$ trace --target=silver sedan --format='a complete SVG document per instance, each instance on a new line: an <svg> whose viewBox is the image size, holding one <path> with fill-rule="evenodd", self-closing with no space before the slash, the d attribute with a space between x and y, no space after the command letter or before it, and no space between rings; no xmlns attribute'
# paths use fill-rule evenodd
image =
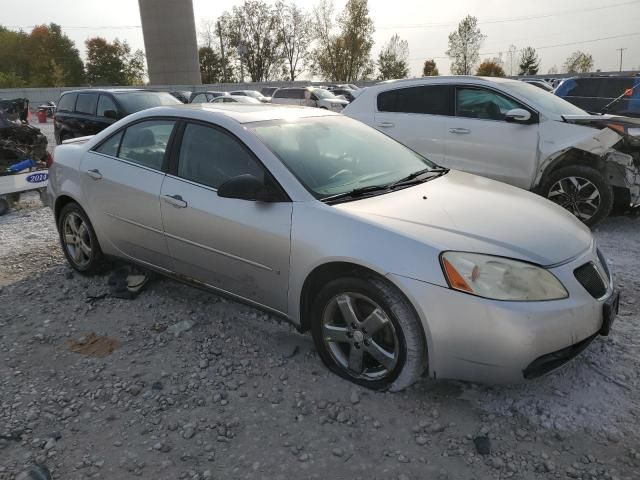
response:
<svg viewBox="0 0 640 480"><path fill-rule="evenodd" d="M572 359L599 334L607 334L617 310L618 294L614 292L611 274L588 229L562 208L531 193L481 177L441 168L376 130L338 114L312 108L203 104L149 109L123 119L92 138L76 139L57 148L50 172L48 199L55 213L63 250L70 265L81 273L94 274L106 259L117 257L250 304L288 319L302 331L311 331L318 353L326 365L338 375L370 388L400 390L414 382L426 370L431 377L493 382L514 382L543 375Z"/></svg>

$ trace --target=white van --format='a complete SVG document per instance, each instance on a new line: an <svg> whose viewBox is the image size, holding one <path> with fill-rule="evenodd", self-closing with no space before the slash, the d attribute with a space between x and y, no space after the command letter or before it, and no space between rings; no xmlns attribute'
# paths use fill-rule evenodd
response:
<svg viewBox="0 0 640 480"><path fill-rule="evenodd" d="M280 88L276 90L272 97L272 103L276 104L297 105L321 108L338 112L342 110L349 102L343 99L338 98L332 93L325 89L309 87L297 87L293 88Z"/></svg>

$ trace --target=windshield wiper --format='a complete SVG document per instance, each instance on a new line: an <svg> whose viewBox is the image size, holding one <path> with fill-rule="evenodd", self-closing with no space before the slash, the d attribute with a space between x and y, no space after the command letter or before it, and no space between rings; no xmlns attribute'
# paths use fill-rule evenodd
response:
<svg viewBox="0 0 640 480"><path fill-rule="evenodd" d="M399 180L390 184L389 188L393 189L393 188L414 183L419 183L436 178L445 174L450 170L443 167L437 167L435 168L427 168L414 172ZM430 174L432 173L435 175L430 175L427 177L416 181L417 178L425 174Z"/></svg>
<svg viewBox="0 0 640 480"><path fill-rule="evenodd" d="M389 190L389 185L372 185L353 189L349 191L325 197L320 200L323 202L330 202L332 201L350 197L352 198L364 195L368 193L379 191L384 191Z"/></svg>
<svg viewBox="0 0 640 480"><path fill-rule="evenodd" d="M624 92L609 103L604 107L598 113L602 114L606 114L613 105L620 101L623 97L632 95L634 91L634 89L640 85L640 83L636 84L635 84L629 89L625 89Z"/></svg>

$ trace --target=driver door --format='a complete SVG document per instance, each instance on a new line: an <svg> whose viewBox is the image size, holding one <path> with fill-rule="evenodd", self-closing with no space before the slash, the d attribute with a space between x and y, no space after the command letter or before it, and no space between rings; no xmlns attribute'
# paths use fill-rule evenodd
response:
<svg viewBox="0 0 640 480"><path fill-rule="evenodd" d="M164 180L160 194L165 236L177 273L227 292L282 312L286 314L287 304L292 203L267 203L219 197L216 189L227 180L238 175L249 173L264 180L269 174L261 163L239 139L227 131L209 124L187 123L183 132L176 167Z"/></svg>
<svg viewBox="0 0 640 480"><path fill-rule="evenodd" d="M455 90L455 116L446 117L446 158L444 164L448 167L487 177L530 190L535 175L538 144L538 123L528 123L506 122L505 115L507 111L515 108L530 109L513 99L494 90L481 87L458 85Z"/></svg>

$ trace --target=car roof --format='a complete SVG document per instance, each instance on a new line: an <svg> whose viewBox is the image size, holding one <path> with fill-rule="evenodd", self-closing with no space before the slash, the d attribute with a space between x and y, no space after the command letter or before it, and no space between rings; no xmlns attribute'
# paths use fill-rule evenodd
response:
<svg viewBox="0 0 640 480"><path fill-rule="evenodd" d="M261 121L278 120L290 120L301 118L327 116L336 116L340 114L321 109L306 107L283 105L236 103L201 103L199 104L191 104L157 107L142 111L148 114L167 116L179 116L187 118L202 119L202 113L210 112L212 114L222 115L242 124Z"/></svg>
<svg viewBox="0 0 640 480"><path fill-rule="evenodd" d="M136 88L137 89L125 88L88 88L86 89L79 89L69 90L62 92L62 95L69 93L115 93L138 92L144 91L148 92L165 93L169 92L161 92L156 90Z"/></svg>

